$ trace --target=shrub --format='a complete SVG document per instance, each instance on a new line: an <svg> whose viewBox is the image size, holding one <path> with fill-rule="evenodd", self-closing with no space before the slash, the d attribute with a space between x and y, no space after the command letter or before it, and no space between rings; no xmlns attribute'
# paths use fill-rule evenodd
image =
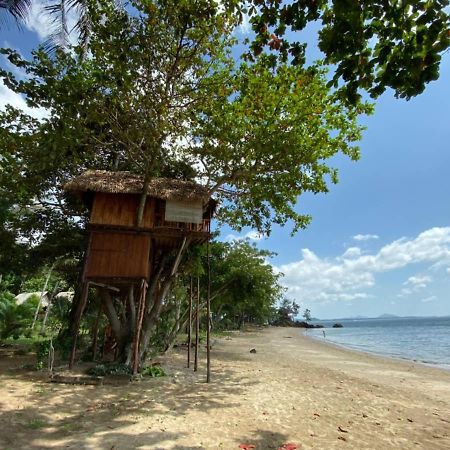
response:
<svg viewBox="0 0 450 450"><path fill-rule="evenodd" d="M8 292L0 292L0 339L12 338L17 339L20 335L25 333L30 329L36 307L38 300L37 298L32 298L20 305L17 304L13 295Z"/></svg>
<svg viewBox="0 0 450 450"><path fill-rule="evenodd" d="M87 370L87 374L94 376L119 375L129 375L132 373L130 367L124 364L101 364Z"/></svg>
<svg viewBox="0 0 450 450"><path fill-rule="evenodd" d="M166 374L164 370L161 366L148 366L150 367L145 367L141 370L141 374L142 376L155 377L161 377L166 376Z"/></svg>

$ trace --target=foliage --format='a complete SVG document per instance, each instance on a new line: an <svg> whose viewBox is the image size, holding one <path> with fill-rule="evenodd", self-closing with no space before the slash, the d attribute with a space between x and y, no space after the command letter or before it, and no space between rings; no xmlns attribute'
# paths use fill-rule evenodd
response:
<svg viewBox="0 0 450 450"><path fill-rule="evenodd" d="M166 376L166 374L164 370L161 366L150 366L142 368L141 372L140 372L142 376L155 377L161 377Z"/></svg>
<svg viewBox="0 0 450 450"><path fill-rule="evenodd" d="M17 304L13 295L7 292L0 292L0 339L3 340L12 337L16 339L23 334L30 330L31 325L38 302L38 298L31 298L20 305Z"/></svg>
<svg viewBox="0 0 450 450"><path fill-rule="evenodd" d="M299 313L300 307L297 303L284 297L280 304L276 309L272 319L271 324L277 326L290 326L294 324L295 318Z"/></svg>
<svg viewBox="0 0 450 450"><path fill-rule="evenodd" d="M294 209L298 196L305 192L327 192L329 183L337 182L337 171L327 162L339 152L355 160L359 155L357 145L362 129L357 122L359 115L370 112L370 107L359 102L349 105L327 89L325 72L318 66L306 69L288 64L276 64L273 58L263 55L256 60L236 64L231 53L234 43L233 31L237 21L233 11L227 7L220 12L212 1L149 0L133 3L132 13L114 8L110 0L88 3L93 25L86 58L86 47L77 44L68 53L57 49L51 57L40 47L29 61L10 48L1 50L15 70L0 70L0 76L7 87L24 97L29 106L46 111L39 120L10 106L0 113L0 144L2 163L0 174L0 198L5 199L13 243L19 236L34 264L50 265L66 258L72 261L67 272L59 274L76 287L86 245L87 210L61 190L64 181L87 168L131 171L144 176L144 184L153 176L165 176L190 180L201 179L222 204L217 217L237 229L249 225L268 235L273 223L293 225L294 231L306 226L310 218ZM247 320L264 323L271 312L271 304L280 296L277 279L256 249L231 243L221 251L233 263L232 276L217 262L218 278L229 284L217 296L216 318L233 326ZM153 268L161 277L150 280L159 288L149 289L142 335L145 348L162 312L173 319L164 333L170 336L177 330L183 311L167 296L176 277L168 268L175 259L176 252L162 252L154 257L162 269ZM103 300L108 306L108 317L122 352L129 351L133 334L122 298L106 293ZM184 266L188 267L190 258L184 258ZM242 273L246 263L249 274Z"/></svg>
<svg viewBox="0 0 450 450"><path fill-rule="evenodd" d="M306 322L308 322L312 320L311 313L310 309L307 308L303 313L303 318L304 318Z"/></svg>
<svg viewBox="0 0 450 450"><path fill-rule="evenodd" d="M166 175L181 178L202 178L216 195L229 206L220 210L222 219L238 229L248 225L267 233L273 220L281 225L292 219L295 229L306 226L310 217L296 213L294 208L298 195L304 192L326 192L328 181L336 182L338 173L324 162L340 151L353 159L358 159L358 149L354 144L360 137L361 128L357 124L357 115L369 112L367 105L348 106L327 91L324 71L317 67L306 70L298 66L282 65L274 67L271 58L261 57L255 62L236 65L231 55L233 22L227 15L214 13L206 0L192 7L189 2L152 2L136 6L138 13L134 16L105 7L91 12L95 16L104 13L104 20L94 25L89 47L90 59L83 59L83 51L78 45L71 53L57 52L53 59L41 50L35 51L33 61L27 61L11 49L2 50L11 63L27 73L26 80L20 80L11 72L1 71L6 86L24 95L30 106L48 109L50 116L40 122L9 107L0 117L4 129L0 135L0 145L6 149L7 179L0 184L22 185L24 203L38 202L45 227L77 226L69 217L61 218L63 210L70 214L69 204L63 202L64 195L58 190L63 179L86 167L127 169L148 176ZM55 199L52 209L45 199L50 193ZM34 221L30 231L38 231Z"/></svg>
<svg viewBox="0 0 450 450"><path fill-rule="evenodd" d="M273 268L266 260L274 254L264 250L260 250L255 246L246 241L236 241L230 243L214 242L211 246L211 270L213 275L211 281L211 308L215 325L222 329L239 327L246 322L262 324L267 323L273 313L274 304L282 297L284 290L279 283L281 275L275 272ZM205 277L202 282L206 283Z"/></svg>
<svg viewBox="0 0 450 450"><path fill-rule="evenodd" d="M250 14L250 21L256 36L251 46L253 55L258 55L265 49L279 54L281 61L291 60L293 64L303 66L305 62L306 42L301 40L301 32L314 23L320 23L318 34L318 45L325 57L325 62L335 68L331 84L336 87L341 86L341 90L352 103L358 100L358 89L366 90L373 97L377 97L388 88L392 88L397 96L409 99L423 92L427 83L438 78L442 56L450 45L450 19L447 0L414 0L398 2L389 2L382 0L367 0L363 2L338 0L330 2L324 0L283 2L279 0L247 0L243 9ZM234 2L237 6L242 12L242 3Z"/></svg>
<svg viewBox="0 0 450 450"><path fill-rule="evenodd" d="M100 364L87 370L87 374L94 376L120 375L130 375L131 371L130 367L124 364Z"/></svg>
<svg viewBox="0 0 450 450"><path fill-rule="evenodd" d="M50 349L52 344L51 345L51 340L43 340L35 343L36 357L36 369L39 370L43 369L47 364L48 362L48 358Z"/></svg>
<svg viewBox="0 0 450 450"><path fill-rule="evenodd" d="M9 14L17 21L21 21L26 19L28 15L29 10L31 6L32 0L10 0L8 1L4 1L0 2L0 11L2 11L2 15L5 12Z"/></svg>

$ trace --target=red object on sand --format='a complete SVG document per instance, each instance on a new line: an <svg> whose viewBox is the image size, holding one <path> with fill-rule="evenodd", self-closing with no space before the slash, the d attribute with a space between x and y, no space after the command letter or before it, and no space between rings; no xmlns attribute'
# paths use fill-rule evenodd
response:
<svg viewBox="0 0 450 450"><path fill-rule="evenodd" d="M285 444L283 444L280 448L279 446L278 450L295 450L299 448L298 445L291 443L287 443Z"/></svg>
<svg viewBox="0 0 450 450"><path fill-rule="evenodd" d="M255 449L256 447L255 445L251 444L240 444L239 447L240 449L247 450Z"/></svg>

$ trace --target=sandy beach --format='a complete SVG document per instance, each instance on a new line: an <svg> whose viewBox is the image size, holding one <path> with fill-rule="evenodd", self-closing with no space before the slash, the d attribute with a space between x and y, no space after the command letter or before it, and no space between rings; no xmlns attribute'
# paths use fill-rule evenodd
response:
<svg viewBox="0 0 450 450"><path fill-rule="evenodd" d="M130 383L98 386L77 386L49 383L42 374L10 370L18 361L4 357L0 363L0 449L44 449L51 448L123 450L128 449L238 449L240 444L254 445L256 449L277 449L290 442L303 449L450 449L450 372L413 363L388 359L346 350L305 337L302 330L285 328L269 328L243 333L234 333L228 338L214 339L212 373L212 384L206 385L203 359L198 373L185 368L186 349L181 346L160 361L169 373L167 377Z"/></svg>

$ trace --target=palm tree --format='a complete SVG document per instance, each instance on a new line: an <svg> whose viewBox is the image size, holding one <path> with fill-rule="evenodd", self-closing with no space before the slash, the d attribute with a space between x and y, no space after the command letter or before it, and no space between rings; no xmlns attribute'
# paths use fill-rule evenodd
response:
<svg viewBox="0 0 450 450"><path fill-rule="evenodd" d="M5 12L9 15L12 15L16 22L20 23L26 19L32 2L31 0L0 0L0 9ZM1 19L4 19L3 14Z"/></svg>
<svg viewBox="0 0 450 450"><path fill-rule="evenodd" d="M70 36L72 32L77 33L79 43L85 47L88 41L91 28L91 20L88 12L90 0L59 0L53 1L49 0L44 8L45 12L50 16L53 27L49 31L48 39L44 44L47 50L51 52L58 48L65 48L69 46L70 42ZM12 16L15 21L19 26L27 20L33 0L0 0L0 9L7 13L7 15ZM69 13L75 13L77 20L73 27L69 29L68 20ZM0 19L0 30L5 21Z"/></svg>

